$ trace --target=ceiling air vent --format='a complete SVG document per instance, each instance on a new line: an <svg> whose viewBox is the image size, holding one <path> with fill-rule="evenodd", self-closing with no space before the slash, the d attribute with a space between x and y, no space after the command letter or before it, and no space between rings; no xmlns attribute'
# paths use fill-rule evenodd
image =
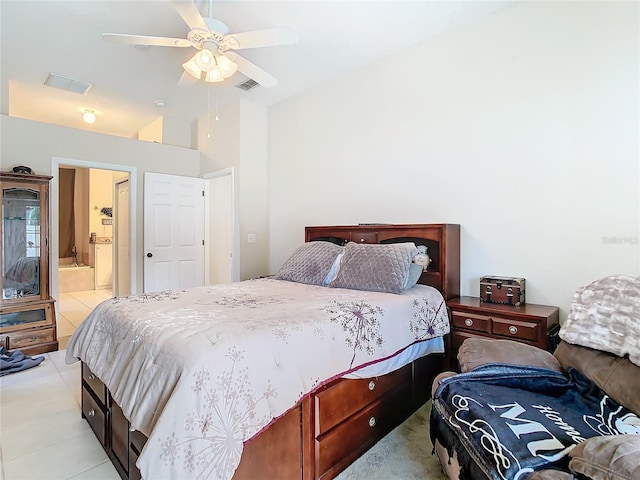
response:
<svg viewBox="0 0 640 480"><path fill-rule="evenodd" d="M238 88L244 90L249 90L257 86L258 84L257 82L251 79L249 79L244 82L238 85L235 86Z"/></svg>
<svg viewBox="0 0 640 480"><path fill-rule="evenodd" d="M50 73L47 78L44 84L51 87L57 88L81 95L86 95L89 91L92 88L93 84L86 83L56 74Z"/></svg>

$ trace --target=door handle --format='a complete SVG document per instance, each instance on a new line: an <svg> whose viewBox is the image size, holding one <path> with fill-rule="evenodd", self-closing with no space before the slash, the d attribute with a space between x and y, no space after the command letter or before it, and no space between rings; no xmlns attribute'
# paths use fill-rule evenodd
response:
<svg viewBox="0 0 640 480"><path fill-rule="evenodd" d="M154 255L150 252L145 255L149 258L150 258Z"/></svg>

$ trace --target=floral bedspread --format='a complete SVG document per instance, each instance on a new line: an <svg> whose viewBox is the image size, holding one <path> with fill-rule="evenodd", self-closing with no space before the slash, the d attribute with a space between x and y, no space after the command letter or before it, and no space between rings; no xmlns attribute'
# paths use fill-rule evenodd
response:
<svg viewBox="0 0 640 480"><path fill-rule="evenodd" d="M137 463L144 478L231 478L240 461L243 444L295 405L308 393L325 382L365 365L386 359L414 343L449 333L449 325L443 298L437 290L419 284L400 295L313 286L271 279L258 279L229 284L114 298L101 303L74 333L67 346L67 364L81 359L107 386L133 427L149 437Z"/></svg>

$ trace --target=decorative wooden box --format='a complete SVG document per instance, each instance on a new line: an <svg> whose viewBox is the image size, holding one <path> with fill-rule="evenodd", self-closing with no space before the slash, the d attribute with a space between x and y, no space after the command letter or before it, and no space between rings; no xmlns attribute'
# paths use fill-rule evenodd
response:
<svg viewBox="0 0 640 480"><path fill-rule="evenodd" d="M481 301L489 303L494 303L518 306L525 303L525 279L517 277L484 276L480 278L480 297Z"/></svg>

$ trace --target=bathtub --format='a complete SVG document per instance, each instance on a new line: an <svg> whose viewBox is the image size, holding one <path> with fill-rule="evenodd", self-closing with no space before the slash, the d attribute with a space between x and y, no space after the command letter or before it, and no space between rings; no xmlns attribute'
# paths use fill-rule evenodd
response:
<svg viewBox="0 0 640 480"><path fill-rule="evenodd" d="M58 271L59 289L60 293L91 290L95 290L95 269L88 265L83 264L73 265L73 258L60 258Z"/></svg>

